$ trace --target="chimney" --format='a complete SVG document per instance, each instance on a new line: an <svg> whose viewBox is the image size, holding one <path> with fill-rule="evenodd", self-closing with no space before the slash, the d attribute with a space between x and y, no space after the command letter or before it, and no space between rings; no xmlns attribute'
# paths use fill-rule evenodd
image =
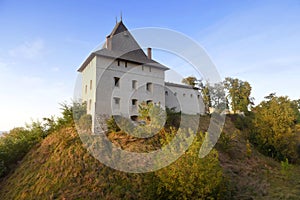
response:
<svg viewBox="0 0 300 200"><path fill-rule="evenodd" d="M112 48L111 39L108 35L106 38L106 48L109 50L113 49Z"/></svg>
<svg viewBox="0 0 300 200"><path fill-rule="evenodd" d="M147 55L148 59L152 59L152 49L151 48L147 48Z"/></svg>

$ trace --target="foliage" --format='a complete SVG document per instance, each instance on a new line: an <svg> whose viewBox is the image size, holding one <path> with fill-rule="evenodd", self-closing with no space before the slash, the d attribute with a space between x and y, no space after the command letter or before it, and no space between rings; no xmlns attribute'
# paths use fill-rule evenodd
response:
<svg viewBox="0 0 300 200"><path fill-rule="evenodd" d="M294 161L297 159L296 144L297 139L296 135L294 131L297 114L295 113L294 104L288 97L278 97L274 95L267 96L265 101L262 102L254 108L255 116L253 121L255 128L251 136L252 141L257 145L262 152L270 156L279 160L284 160L287 158L292 161Z"/></svg>
<svg viewBox="0 0 300 200"><path fill-rule="evenodd" d="M223 150L221 151L228 152L230 149L231 151L232 145L232 141L237 137L238 133L237 131L236 131L231 134L223 132L222 132L218 141L217 144L218 149Z"/></svg>
<svg viewBox="0 0 300 200"><path fill-rule="evenodd" d="M222 169L220 166L218 158L218 153L216 150L212 150L209 155L202 159L198 157L199 153L199 149L201 145L204 136L200 133L191 146L190 146L188 151L176 161L170 165L156 172L156 175L159 177L160 181L158 185L158 193L161 199L217 199L221 197L224 187L224 180L222 174ZM164 144L170 141L174 133L173 131L172 134L168 135L162 142Z"/></svg>
<svg viewBox="0 0 300 200"><path fill-rule="evenodd" d="M115 120L114 116L112 116L106 120L107 127L110 132L117 132L121 130L117 124Z"/></svg>
<svg viewBox="0 0 300 200"><path fill-rule="evenodd" d="M293 167L289 162L287 158L286 157L285 161L281 161L281 173L286 176L288 177L291 176L291 172Z"/></svg>
<svg viewBox="0 0 300 200"><path fill-rule="evenodd" d="M198 82L197 78L193 76L188 76L190 77L187 77L183 79L182 78L182 83L186 84L187 85L194 86L192 87L196 86L197 82Z"/></svg>
<svg viewBox="0 0 300 200"><path fill-rule="evenodd" d="M15 164L22 159L25 154L29 151L31 147L41 140L41 139L45 137L45 133L43 127L37 122L33 122L32 126L30 128L32 129L19 128L15 128L13 129L8 133L1 137L0 138L0 176L4 176L12 167Z"/></svg>
<svg viewBox="0 0 300 200"><path fill-rule="evenodd" d="M233 120L235 127L240 130L252 130L253 128L253 124L254 114L251 112L247 112L245 116L237 114L229 116L233 119Z"/></svg>
<svg viewBox="0 0 300 200"><path fill-rule="evenodd" d="M91 130L92 126L92 116L89 114L85 114L81 116L78 122L79 127L84 130Z"/></svg>
<svg viewBox="0 0 300 200"><path fill-rule="evenodd" d="M26 124L25 128L23 127L15 128L11 130L7 133L0 137L0 177L6 175L14 166L17 162L21 160L34 145L38 143L44 138L48 135L56 131L65 126L72 125L74 124L73 117L73 111L75 111L74 118L79 120L81 116L85 111L84 109L85 105L81 105L80 103L76 103L72 106L70 106L65 103L61 104L62 108L62 117L59 117L56 121L53 116L49 118L43 118L43 122L36 121L35 123L34 121L30 124ZM85 118L89 118L86 115Z"/></svg>
<svg viewBox="0 0 300 200"><path fill-rule="evenodd" d="M210 86L208 82L207 81L205 85L202 81L199 84L202 95L203 102L205 107L205 113L209 113L209 109L212 105L210 93Z"/></svg>
<svg viewBox="0 0 300 200"><path fill-rule="evenodd" d="M236 78L236 79L231 78L227 77L224 82L224 86L228 93L228 95L230 99L231 108L236 114L236 111L240 111L247 112L249 106L253 105L253 98L250 97L251 91L252 88L251 88L250 84L246 81L242 81Z"/></svg>

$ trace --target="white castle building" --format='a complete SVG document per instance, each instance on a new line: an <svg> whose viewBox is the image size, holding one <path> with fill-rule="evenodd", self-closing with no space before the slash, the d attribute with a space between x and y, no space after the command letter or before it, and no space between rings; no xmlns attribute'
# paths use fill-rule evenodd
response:
<svg viewBox="0 0 300 200"><path fill-rule="evenodd" d="M95 121L98 115L119 115L136 120L138 115L138 104L142 102L152 102L158 104L163 108L168 107L186 114L199 114L204 113L201 95L197 88L186 85L165 82L165 71L170 69L169 68L152 59L152 52L151 48L147 48L147 56L125 26L121 20L115 26L110 35L107 36L105 45L99 50L92 52L83 63L78 70L82 75L82 100L87 103L87 113L92 115L93 127L95 127Z"/></svg>

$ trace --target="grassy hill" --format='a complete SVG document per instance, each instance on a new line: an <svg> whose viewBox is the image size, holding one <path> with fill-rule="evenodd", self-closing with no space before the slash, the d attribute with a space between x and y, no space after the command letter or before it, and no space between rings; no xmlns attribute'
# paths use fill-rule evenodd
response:
<svg viewBox="0 0 300 200"><path fill-rule="evenodd" d="M7 176L0 180L0 199L110 199L152 199L157 197L155 186L158 180L154 173L136 174L125 173L117 171L105 166L91 156L83 146L74 127L70 126L66 126L56 131L49 135L38 144L33 147L29 152ZM227 190L229 199L299 199L300 195L300 167L296 165L284 165L260 154L245 140L245 133L235 128L230 118L227 118L223 134L216 147L219 153L219 160L228 184ZM117 141L122 147L124 138L117 134L109 136L111 139ZM204 124L200 128L204 130L208 127ZM207 118L202 121L208 122ZM225 196L219 198L224 200Z"/></svg>

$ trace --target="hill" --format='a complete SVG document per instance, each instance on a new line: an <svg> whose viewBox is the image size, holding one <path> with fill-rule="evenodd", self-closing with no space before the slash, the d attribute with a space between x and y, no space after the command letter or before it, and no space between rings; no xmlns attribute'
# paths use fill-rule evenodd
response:
<svg viewBox="0 0 300 200"><path fill-rule="evenodd" d="M125 173L117 171L105 166L91 156L82 145L74 126L66 126L49 135L40 143L32 148L26 156L22 159L14 170L7 176L0 181L0 199L110 199L150 199L157 198L154 187L158 181L154 173L136 174ZM230 118L227 118L223 133L216 147L219 153L219 160L228 184L226 196L220 197L220 199L225 199L225 197L232 199L299 199L300 193L300 167L295 165L291 166L288 163L286 167L270 158L264 156L255 150L245 139L245 133L236 129ZM116 134L110 136L113 140L117 140L122 147L122 138ZM205 124L200 128L205 129Z"/></svg>

